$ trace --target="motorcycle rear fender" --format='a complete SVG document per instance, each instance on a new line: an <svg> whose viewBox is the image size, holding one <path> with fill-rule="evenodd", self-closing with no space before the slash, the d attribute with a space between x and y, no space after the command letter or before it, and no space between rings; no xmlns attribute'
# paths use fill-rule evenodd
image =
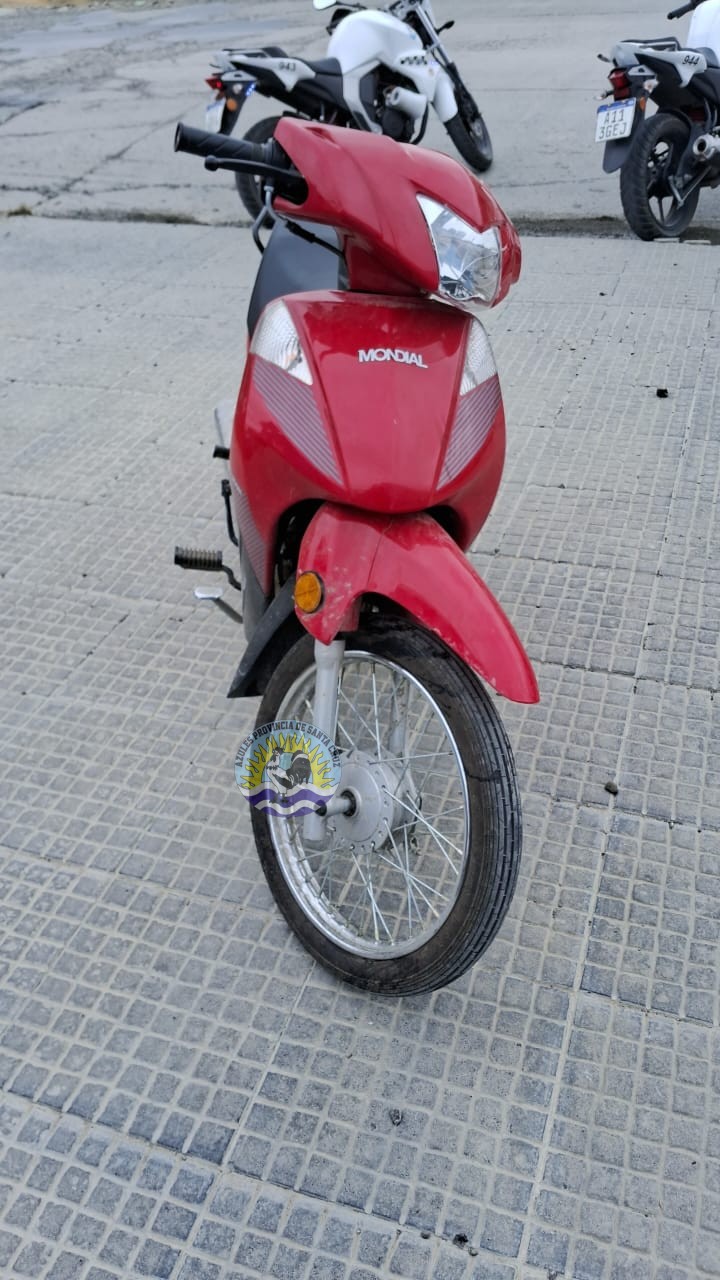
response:
<svg viewBox="0 0 720 1280"><path fill-rule="evenodd" d="M617 141L610 141L605 144L603 159L603 169L605 173L612 173L620 169L624 164L628 157L635 130L633 128L633 132L630 137Z"/></svg>
<svg viewBox="0 0 720 1280"><path fill-rule="evenodd" d="M316 613L295 612L304 628L319 641L328 644L341 632L357 630L361 599L367 594L383 596L395 602L417 622L440 637L445 644L498 693L516 702L533 703L539 700L538 686L530 662L513 628L495 598L451 537L428 515L389 517L354 511L328 503L315 514L301 543L297 574L312 570L323 582L324 600Z"/></svg>
<svg viewBox="0 0 720 1280"><path fill-rule="evenodd" d="M221 124L221 133L226 134L232 133L242 110L244 104L247 99L245 95L239 95L231 94L224 96L224 103ZM236 102L235 108L231 109L228 104L228 98Z"/></svg>
<svg viewBox="0 0 720 1280"><path fill-rule="evenodd" d="M638 102L630 136L622 140L606 142L604 150L603 159L603 171L610 174L620 169L628 158L630 148L637 132L645 117L645 112Z"/></svg>
<svg viewBox="0 0 720 1280"><path fill-rule="evenodd" d="M299 83L315 79L315 72L302 59L286 55L276 56L249 53L239 50L227 50L228 56L234 68L239 72L256 80L259 91L284 91L290 94Z"/></svg>

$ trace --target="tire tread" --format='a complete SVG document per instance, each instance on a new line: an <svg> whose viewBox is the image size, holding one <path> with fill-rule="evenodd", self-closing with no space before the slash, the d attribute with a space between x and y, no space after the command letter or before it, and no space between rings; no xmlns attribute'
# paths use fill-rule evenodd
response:
<svg viewBox="0 0 720 1280"><path fill-rule="evenodd" d="M485 172L491 167L493 158L492 144L489 133L480 113L477 118L482 122L485 136L487 141L485 149L481 150L474 139L470 134L466 123L459 111L455 116L445 123L445 128L458 152L469 166L476 172L480 173Z"/></svg>
<svg viewBox="0 0 720 1280"><path fill-rule="evenodd" d="M620 171L620 192L623 211L629 226L637 237L646 241L678 236L683 233L691 223L697 206L699 195L697 191L690 196L673 222L665 230L652 213L647 192L647 167L651 151L661 138L675 133L679 142L681 130L686 143L689 136L689 129L679 117L663 112L659 112L644 120L633 140L630 152Z"/></svg>

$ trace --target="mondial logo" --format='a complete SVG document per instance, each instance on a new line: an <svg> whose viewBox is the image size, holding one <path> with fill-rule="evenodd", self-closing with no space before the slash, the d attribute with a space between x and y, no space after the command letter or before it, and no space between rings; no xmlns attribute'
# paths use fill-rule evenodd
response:
<svg viewBox="0 0 720 1280"><path fill-rule="evenodd" d="M370 349L359 349L357 354L360 363L392 361L398 363L412 365L421 368L428 368L421 353L413 352L402 349L380 348L372 348Z"/></svg>

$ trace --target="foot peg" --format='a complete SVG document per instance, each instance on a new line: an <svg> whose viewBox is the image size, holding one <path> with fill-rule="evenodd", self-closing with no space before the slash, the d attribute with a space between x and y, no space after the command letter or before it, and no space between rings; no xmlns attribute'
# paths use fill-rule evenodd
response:
<svg viewBox="0 0 720 1280"><path fill-rule="evenodd" d="M176 545L174 555L174 563L182 568L203 571L218 571L223 569L222 551L208 551L200 549L183 548Z"/></svg>
<svg viewBox="0 0 720 1280"><path fill-rule="evenodd" d="M219 571L225 573L231 586L240 592L243 588L231 569L223 563L222 551L209 551L200 549L184 548L176 546L174 553L174 563L185 569L196 570L204 572L214 572Z"/></svg>

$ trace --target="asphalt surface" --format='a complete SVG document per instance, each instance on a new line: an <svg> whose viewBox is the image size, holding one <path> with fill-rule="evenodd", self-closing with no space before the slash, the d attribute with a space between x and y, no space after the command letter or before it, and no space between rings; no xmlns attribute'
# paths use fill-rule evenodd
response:
<svg viewBox="0 0 720 1280"><path fill-rule="evenodd" d="M349 991L313 965L280 920L260 871L232 763L257 707L224 699L244 642L229 614L192 594L198 580L172 567L173 545L226 546L212 408L236 391L244 358L243 315L257 260L231 184L170 149L175 119L201 124L207 52L235 35L321 53L315 17L305 4L269 3L0 13L0 195L8 217L0 218L0 628L0 1277L49 1280L716 1280L720 1273L720 675L718 259L714 244L641 244L622 229L614 180L601 177L591 126L603 70L593 56L620 35L665 29L649 5L574 16L569 5L455 5L458 60L476 75L496 143L493 189L525 226L523 275L506 303L486 317L503 386L509 435L505 480L472 557L515 624L539 676L541 704L500 707L518 763L526 832L518 892L497 940L471 973L434 996L395 1001Z"/></svg>
<svg viewBox="0 0 720 1280"><path fill-rule="evenodd" d="M327 41L322 18L306 0L268 0L263 5L209 2L205 4L56 11L0 9L0 110L3 162L0 178L0 211L26 207L46 215L112 217L168 217L234 223L239 213L230 177L211 178L171 153L172 129L178 117L201 127L210 93L204 84L211 52L226 45L277 43L301 55L323 57ZM546 5L527 0L477 4L475 0L437 0L438 22L453 16L457 24L445 37L484 112L496 150L490 183L509 213L526 229L624 233L617 176L602 174L602 147L594 143L596 100L607 86L606 69L596 58L621 38L687 32L687 19L668 24L660 7L646 0L629 8L618 0L608 0L589 11L568 0ZM720 230L720 199L715 192L704 192L692 236L711 238ZM428 128L428 145L453 150L437 120ZM277 109L256 97L247 108L248 123Z"/></svg>

